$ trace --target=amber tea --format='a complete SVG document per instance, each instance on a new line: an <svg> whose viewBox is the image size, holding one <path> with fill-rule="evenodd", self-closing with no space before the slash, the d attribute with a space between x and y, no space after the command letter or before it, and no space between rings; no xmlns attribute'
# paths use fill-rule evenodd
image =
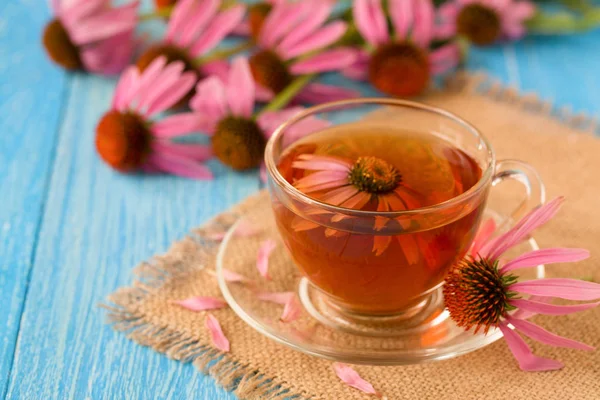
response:
<svg viewBox="0 0 600 400"><path fill-rule="evenodd" d="M385 217L374 217L371 231L367 233L333 228L316 223L281 205L274 207L278 227L295 262L302 272L316 287L325 292L346 308L357 312L386 314L408 309L421 301L424 295L441 284L448 268L467 252L479 223L484 204L477 204L459 218L443 225L430 226L416 214L409 223ZM467 191L479 181L482 171L478 163L464 151L434 134L397 129L382 125L344 124L308 136L288 148L279 160L278 169L284 178L307 196L328 204L349 209L379 212L412 210L443 203ZM333 222L351 217L331 216ZM395 228L392 235L388 227Z"/></svg>

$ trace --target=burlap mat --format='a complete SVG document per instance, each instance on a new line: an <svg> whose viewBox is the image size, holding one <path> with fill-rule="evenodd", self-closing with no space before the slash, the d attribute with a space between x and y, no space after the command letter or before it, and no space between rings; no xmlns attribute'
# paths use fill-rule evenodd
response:
<svg viewBox="0 0 600 400"><path fill-rule="evenodd" d="M260 193L174 244L167 254L156 257L136 269L137 278L131 287L120 289L108 298L108 318L114 328L125 333L131 339L183 362L193 362L202 372L209 373L220 383L243 399L281 399L292 397L322 399L365 399L369 397L342 384L333 373L330 362L307 356L266 339L244 323L229 309L214 311L232 344L231 353L222 356L212 348L204 324L204 315L173 306L169 301L197 295L220 295L216 280L205 269L214 269L215 242L202 239L207 231L220 230L237 216L257 207L267 207L266 194ZM548 268L548 275L600 280L600 191L597 179L600 168L600 142L590 134L597 128L593 120L552 111L551 106L540 101L534 96L522 96L492 84L484 77L461 76L449 83L448 90L429 94L423 101L452 111L473 123L491 140L500 158L524 159L536 167L545 181L550 198L563 193L569 199L557 218L540 230L536 237L541 246L568 246L589 248L593 258L581 263ZM558 372L522 373L504 343L500 341L460 358L420 365L399 367L356 367L360 374L389 399L526 399L531 400L600 399L600 351L588 352L555 348L534 344L534 351L538 354L559 359L567 366ZM535 321L553 332L600 347L600 307L589 311L562 317L535 317Z"/></svg>

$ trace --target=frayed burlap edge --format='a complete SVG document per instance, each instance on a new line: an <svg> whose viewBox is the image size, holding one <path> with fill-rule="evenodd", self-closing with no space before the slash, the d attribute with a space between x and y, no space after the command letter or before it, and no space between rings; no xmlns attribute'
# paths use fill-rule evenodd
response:
<svg viewBox="0 0 600 400"><path fill-rule="evenodd" d="M246 364L241 363L231 354L224 354L209 344L201 343L198 339L164 325L157 325L156 321L151 321L138 309L138 304L151 296L164 285L176 278L182 278L203 268L205 264L168 263L159 256L148 262L144 262L134 269L135 278L131 287L122 288L107 297L107 303L99 306L107 310L107 322L114 330L125 333L126 337L141 345L150 347L172 359L186 363L191 362L201 372L209 375L220 385L242 399L280 400L294 398L308 399L314 396L303 391L286 382L278 382L275 377L268 377ZM508 103L532 113L556 119L572 128L584 133L591 134L599 133L600 128L597 119L581 114L572 114L570 107L558 108L534 94L520 93L517 89L504 86L485 73L459 72L444 82L443 89L451 92L476 93L500 102ZM172 248L190 240L201 245L214 242L204 240L202 232L211 230L211 227L226 225L239 214L237 208L216 217L180 241L175 243ZM216 249L213 243L212 248L203 251L203 256L208 264L214 260Z"/></svg>

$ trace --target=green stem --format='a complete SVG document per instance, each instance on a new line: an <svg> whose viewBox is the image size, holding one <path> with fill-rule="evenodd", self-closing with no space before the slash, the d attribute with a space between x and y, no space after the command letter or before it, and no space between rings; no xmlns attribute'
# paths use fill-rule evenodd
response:
<svg viewBox="0 0 600 400"><path fill-rule="evenodd" d="M243 51L251 49L254 45L254 43L250 41L245 41L237 45L227 48L214 50L211 53L201 57L199 57L194 60L195 63L201 65L213 61L225 59L230 57Z"/></svg>
<svg viewBox="0 0 600 400"><path fill-rule="evenodd" d="M565 34L588 31L600 25L600 7L594 7L578 15L568 12L545 13L540 11L531 19L527 23L528 32L543 34Z"/></svg>
<svg viewBox="0 0 600 400"><path fill-rule="evenodd" d="M146 13L140 14L139 18L140 22L143 22L155 19L162 18L169 18L172 12L173 6L167 6L156 10L156 11L150 13Z"/></svg>
<svg viewBox="0 0 600 400"><path fill-rule="evenodd" d="M260 112L261 113L268 111L276 111L282 109L287 106L294 97L310 82L318 75L316 74L309 74L307 75L302 75L298 77L294 80L271 100L271 102L264 107Z"/></svg>

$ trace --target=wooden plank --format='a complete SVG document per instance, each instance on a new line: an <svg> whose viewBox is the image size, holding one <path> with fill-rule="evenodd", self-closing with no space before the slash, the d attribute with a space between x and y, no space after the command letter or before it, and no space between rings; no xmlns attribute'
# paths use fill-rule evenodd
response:
<svg viewBox="0 0 600 400"><path fill-rule="evenodd" d="M119 398L180 398L186 394L203 398L232 398L210 380L202 377L191 366L182 366L131 342L104 325L103 312L96 307L107 294L132 281L131 268L139 262L167 249L170 243L198 225L255 191L259 188L257 174L235 174L216 167L217 180L210 182L201 182L166 176L123 176L111 170L97 159L94 148L94 130L98 119L110 104L114 81L96 77L78 75L73 78L72 90L58 144L58 151L43 220L8 393L8 399Z"/></svg>
<svg viewBox="0 0 600 400"><path fill-rule="evenodd" d="M4 1L0 3L0 94L0 320L0 399L6 391L16 343L38 229L43 209L54 153L66 84L64 73L47 62L39 43L39 28L48 17L46 7L35 7L24 2Z"/></svg>

